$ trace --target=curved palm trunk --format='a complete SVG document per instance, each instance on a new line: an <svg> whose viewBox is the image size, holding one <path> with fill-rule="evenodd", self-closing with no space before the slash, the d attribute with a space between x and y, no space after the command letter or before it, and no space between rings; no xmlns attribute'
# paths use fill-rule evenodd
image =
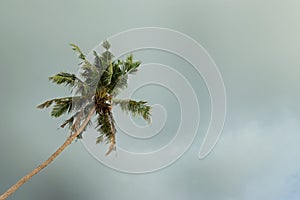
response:
<svg viewBox="0 0 300 200"><path fill-rule="evenodd" d="M47 160L40 165L25 176L18 181L17 183L12 186L4 193L0 196L0 200L4 200L10 196L12 194L21 186L30 179L36 174L49 165L65 148L70 145L75 138L84 130L95 111L95 107L93 107L90 112L89 114L81 126L76 132L69 136L65 142L50 156Z"/></svg>

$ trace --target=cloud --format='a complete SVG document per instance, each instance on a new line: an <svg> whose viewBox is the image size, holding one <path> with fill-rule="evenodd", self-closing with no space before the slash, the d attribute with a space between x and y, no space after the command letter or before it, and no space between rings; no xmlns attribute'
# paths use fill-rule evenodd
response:
<svg viewBox="0 0 300 200"><path fill-rule="evenodd" d="M254 199L258 200L269 199L277 199L292 190L292 184L288 184L288 181L291 176L299 171L300 165L299 157L300 153L298 143L300 136L298 133L299 127L296 119L289 119L279 124L261 126L259 123L252 123L247 125L239 130L233 130L224 132L220 141L211 155L203 160L197 160L195 151L199 150L193 147L188 154L188 158L184 158L179 162L185 162L189 166L182 165L182 169L178 168L178 174L170 179L170 190L184 193L192 199L207 199L212 200L237 199Z"/></svg>

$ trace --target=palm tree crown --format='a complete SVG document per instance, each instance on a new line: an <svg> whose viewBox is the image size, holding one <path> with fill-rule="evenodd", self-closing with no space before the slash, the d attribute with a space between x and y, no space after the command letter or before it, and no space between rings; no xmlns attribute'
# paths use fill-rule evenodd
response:
<svg viewBox="0 0 300 200"><path fill-rule="evenodd" d="M109 50L111 48L107 40L102 43L104 50L100 56L95 50L94 53L94 62L90 63L78 46L71 44L72 49L78 54L78 57L81 61L80 65L81 71L79 78L74 74L62 72L50 77L49 80L59 85L70 86L75 96L52 99L45 102L39 105L38 108L46 108L53 105L51 116L58 117L66 113L72 114L61 126L63 128L67 126L73 134L81 126L88 115L91 109L95 109L97 118L96 123L97 130L100 134L95 143L105 142L110 144L107 155L115 149L116 139L115 140L116 131L114 119L112 112L112 107L116 105L120 106L122 110L135 116L140 116L148 122L150 122L150 110L151 108L146 101L136 101L128 99L116 99L117 94L123 89L127 87L128 79L128 75L136 73L141 62L137 61L133 61L132 55L127 56L126 60L113 60L114 56ZM82 131L77 137L78 139L82 139ZM88 124L92 125L91 119Z"/></svg>

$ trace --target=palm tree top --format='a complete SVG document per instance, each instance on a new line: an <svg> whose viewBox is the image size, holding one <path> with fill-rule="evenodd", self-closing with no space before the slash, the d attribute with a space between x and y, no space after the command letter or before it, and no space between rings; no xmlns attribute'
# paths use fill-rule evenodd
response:
<svg viewBox="0 0 300 200"><path fill-rule="evenodd" d="M137 101L129 99L117 99L116 97L119 92L127 87L128 83L128 76L136 73L141 64L141 61L134 61L132 55L127 56L125 60L115 60L113 54L109 51L110 45L108 41L104 41L102 44L104 50L100 55L94 50L94 60L92 64L87 60L86 56L77 45L73 44L70 45L77 54L80 61L80 67L81 71L79 76L72 73L62 72L48 78L50 81L59 85L68 86L69 88L74 94L73 96L51 99L39 105L38 108L47 108L52 106L51 116L56 117L60 117L64 114L69 114L70 116L61 124L61 128L68 127L71 133L74 133L81 126L88 115L91 109L95 109L96 121L96 128L100 135L97 138L96 143L105 142L110 145L108 150L107 155L115 149L116 139L116 132L115 123L112 111L113 106L120 106L122 110L135 116L141 117L149 123L151 115L150 112L151 108L146 101ZM77 137L78 139L82 139L82 131ZM89 125L93 124L91 120L89 120Z"/></svg>

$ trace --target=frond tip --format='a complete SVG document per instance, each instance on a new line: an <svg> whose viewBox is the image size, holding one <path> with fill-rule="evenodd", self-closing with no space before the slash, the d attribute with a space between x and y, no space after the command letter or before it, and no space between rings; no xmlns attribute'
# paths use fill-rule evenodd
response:
<svg viewBox="0 0 300 200"><path fill-rule="evenodd" d="M65 86L74 86L75 84L75 80L76 82L77 78L75 74L72 74L64 72L61 72L53 76L49 77L49 80L53 82L54 83L59 84L57 85L65 84Z"/></svg>
<svg viewBox="0 0 300 200"><path fill-rule="evenodd" d="M82 60L86 60L86 57L85 56L78 46L74 44L70 44L71 48L72 46L72 51L73 49L75 53L76 52L78 54L78 58Z"/></svg>
<svg viewBox="0 0 300 200"><path fill-rule="evenodd" d="M109 50L110 48L110 43L106 40L104 41L103 41L102 45L104 49Z"/></svg>
<svg viewBox="0 0 300 200"><path fill-rule="evenodd" d="M71 97L64 97L66 98L62 98L49 100L37 106L37 108L44 109L42 108L47 108L53 104L54 103L56 104L53 107L51 114L51 116L55 117L59 117L63 114L67 112L70 112L72 108L72 104L73 98Z"/></svg>

